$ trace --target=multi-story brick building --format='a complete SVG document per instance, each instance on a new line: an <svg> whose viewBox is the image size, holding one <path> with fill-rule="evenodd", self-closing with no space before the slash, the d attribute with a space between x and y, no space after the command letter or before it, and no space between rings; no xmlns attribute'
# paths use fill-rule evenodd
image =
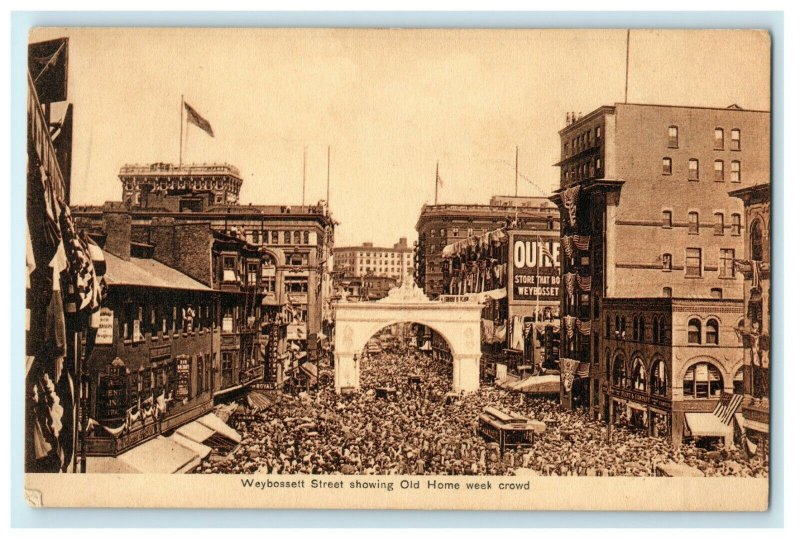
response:
<svg viewBox="0 0 800 539"><path fill-rule="evenodd" d="M664 353L665 372L670 374L668 396L672 406L668 429L674 441L683 439L686 415L676 403L684 399L683 410L712 408L716 395L700 392L690 397L681 390L680 381L695 375L709 380L716 371L699 365L716 365L725 388L733 388L740 354L732 354L730 312L741 300L741 284L734 271L734 261L743 251L743 206L727 195L731 186L745 186L770 181L770 120L768 111L745 111L736 106L722 108L621 104L601 107L560 130L561 145L561 187L553 199L562 209L562 242L572 255L562 257L562 311L568 324L573 320L588 333L570 331L575 337L562 339L562 356L590 365L589 377L575 382L571 395L564 395L563 403L571 406L574 400L589 405L596 416L612 419L613 361L620 340L631 341L634 317L638 334L652 330L654 314L672 329ZM613 396L630 409L643 408L646 415L653 408L646 398L651 392L648 373L643 395L624 387L626 397ZM620 316L619 336L605 337L606 315ZM704 346L702 355L693 345L706 345L703 336L710 331L717 342ZM645 366L656 365L654 350L640 350L641 355L649 354ZM682 333L700 341L682 341ZM630 350L625 359L629 363L635 351Z"/></svg>
<svg viewBox="0 0 800 539"><path fill-rule="evenodd" d="M558 212L551 202L541 197L523 197L493 196L489 204L455 204L423 205L416 226L419 236L414 250L415 278L418 286L430 297L435 297L444 292L444 278L442 272L442 252L445 246L466 238L482 235L490 231L504 227L516 220L519 228L542 230L556 230L558 225Z"/></svg>
<svg viewBox="0 0 800 539"><path fill-rule="evenodd" d="M238 205L238 196L242 181L237 168L226 164L185 165L180 168L173 164L156 163L151 165L124 165L119 175L123 190L123 199L130 212L134 232L146 229L157 219L171 219L178 223L205 223L213 230L244 240L260 249L262 258L259 280L265 316L273 320L284 310L291 311L291 322L287 329L287 338L300 350L306 350L309 337L313 341L331 321L329 303L330 281L328 260L332 250L335 224L324 203L308 206ZM86 228L101 226L102 206L76 206L74 212L77 220Z"/></svg>
<svg viewBox="0 0 800 539"><path fill-rule="evenodd" d="M350 277L360 277L370 275L394 278L398 283L407 275L413 272L413 248L408 245L407 238L402 238L392 247L376 247L370 242L366 242L359 246L349 246L337 247L333 248L334 268L337 272Z"/></svg>

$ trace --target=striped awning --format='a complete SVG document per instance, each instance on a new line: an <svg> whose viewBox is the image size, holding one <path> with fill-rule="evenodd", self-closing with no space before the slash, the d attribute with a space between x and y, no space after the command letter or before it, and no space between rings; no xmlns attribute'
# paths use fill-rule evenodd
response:
<svg viewBox="0 0 800 539"><path fill-rule="evenodd" d="M732 426L724 423L713 413L686 413L685 416L686 425L692 436L699 437L724 437L732 434Z"/></svg>

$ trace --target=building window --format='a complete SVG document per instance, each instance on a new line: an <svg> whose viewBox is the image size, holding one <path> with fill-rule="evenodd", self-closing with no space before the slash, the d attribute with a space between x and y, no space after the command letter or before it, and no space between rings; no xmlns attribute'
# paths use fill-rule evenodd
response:
<svg viewBox="0 0 800 539"><path fill-rule="evenodd" d="M662 253L662 270L665 271L671 271L672 269L672 255L668 253L664 253L663 255Z"/></svg>
<svg viewBox="0 0 800 539"><path fill-rule="evenodd" d="M706 323L706 327L705 344L714 345L719 345L719 326L717 320L711 319Z"/></svg>
<svg viewBox="0 0 800 539"><path fill-rule="evenodd" d="M440 237L446 237L446 231L443 227L441 230L440 228Z"/></svg>
<svg viewBox="0 0 800 539"><path fill-rule="evenodd" d="M678 148L678 126L670 126L668 129L668 148Z"/></svg>
<svg viewBox="0 0 800 539"><path fill-rule="evenodd" d="M719 276L723 278L734 278L734 265L735 249L720 249Z"/></svg>
<svg viewBox="0 0 800 539"><path fill-rule="evenodd" d="M689 212L689 225L688 234L699 234L699 212Z"/></svg>
<svg viewBox="0 0 800 539"><path fill-rule="evenodd" d="M236 269L236 258L232 256L224 256L223 259L223 282L234 282L238 280Z"/></svg>
<svg viewBox="0 0 800 539"><path fill-rule="evenodd" d="M651 394L661 396L667 396L668 382L666 363L660 359L653 364L650 382L650 390Z"/></svg>
<svg viewBox="0 0 800 539"><path fill-rule="evenodd" d="M303 244L308 245L309 243L309 233L308 231L304 231L303 234Z"/></svg>
<svg viewBox="0 0 800 539"><path fill-rule="evenodd" d="M734 236L739 236L741 233L741 215L736 213L731 215L731 234Z"/></svg>
<svg viewBox="0 0 800 539"><path fill-rule="evenodd" d="M247 284L253 286L257 284L257 280L258 270L259 264L255 262L247 262Z"/></svg>
<svg viewBox="0 0 800 539"><path fill-rule="evenodd" d="M685 397L704 399L720 397L723 389L723 383L721 373L716 367L709 363L699 363L689 368L684 376L683 387L683 393Z"/></svg>
<svg viewBox="0 0 800 539"><path fill-rule="evenodd" d="M741 138L741 134L739 129L732 129L731 132L731 150L738 151L742 148L740 148Z"/></svg>
<svg viewBox="0 0 800 539"><path fill-rule="evenodd" d="M724 182L724 164L722 160L714 160L714 180L718 182Z"/></svg>
<svg viewBox="0 0 800 539"><path fill-rule="evenodd" d="M294 243L295 245L299 245L301 242L301 235L300 231L294 231Z"/></svg>
<svg viewBox="0 0 800 539"><path fill-rule="evenodd" d="M672 211L668 210L664 210L663 212L662 210L662 227L665 228L671 228L672 226Z"/></svg>
<svg viewBox="0 0 800 539"><path fill-rule="evenodd" d="M702 277L702 250L699 248L687 248L686 251L685 276L690 277Z"/></svg>
<svg viewBox="0 0 800 539"><path fill-rule="evenodd" d="M693 318L688 321L687 330L687 340L689 344L701 344L701 324L700 320L696 318Z"/></svg>
<svg viewBox="0 0 800 539"><path fill-rule="evenodd" d="M714 132L714 150L724 150L724 129L720 128L716 128Z"/></svg>
<svg viewBox="0 0 800 539"><path fill-rule="evenodd" d="M639 317L635 315L633 318L633 340L637 342L640 341L639 326Z"/></svg>
<svg viewBox="0 0 800 539"><path fill-rule="evenodd" d="M605 337L610 339L611 335L611 319L609 315L607 315L605 321L606 325L605 330Z"/></svg>
<svg viewBox="0 0 800 539"><path fill-rule="evenodd" d="M722 288L711 288L711 298L714 299L722 299L723 295L722 290Z"/></svg>
<svg viewBox="0 0 800 539"><path fill-rule="evenodd" d="M724 235L724 214L718 212L714 214L715 221L714 222L714 234L718 236Z"/></svg>
<svg viewBox="0 0 800 539"><path fill-rule="evenodd" d="M750 236L751 259L760 261L763 260L763 234L760 220L755 220L751 228Z"/></svg>
<svg viewBox="0 0 800 539"><path fill-rule="evenodd" d="M734 183L739 183L741 180L741 166L740 161L731 161L730 181Z"/></svg>
<svg viewBox="0 0 800 539"><path fill-rule="evenodd" d="M632 389L644 392L646 389L646 370L643 361L639 358L634 359L631 375L631 383Z"/></svg>
<svg viewBox="0 0 800 539"><path fill-rule="evenodd" d="M285 231L284 234L284 244L288 245L291 244L291 232L289 231Z"/></svg>
<svg viewBox="0 0 800 539"><path fill-rule="evenodd" d="M618 355L615 359L612 374L613 386L628 388L629 379L624 358Z"/></svg>
<svg viewBox="0 0 800 539"><path fill-rule="evenodd" d="M672 287L663 287L662 290L662 296L666 298L671 298L672 296Z"/></svg>
<svg viewBox="0 0 800 539"><path fill-rule="evenodd" d="M688 179L691 181L699 181L699 160L692 158L694 159L689 159L688 164Z"/></svg>
<svg viewBox="0 0 800 539"><path fill-rule="evenodd" d="M672 173L672 159L668 157L664 157L662 160L662 174L665 175L671 175Z"/></svg>

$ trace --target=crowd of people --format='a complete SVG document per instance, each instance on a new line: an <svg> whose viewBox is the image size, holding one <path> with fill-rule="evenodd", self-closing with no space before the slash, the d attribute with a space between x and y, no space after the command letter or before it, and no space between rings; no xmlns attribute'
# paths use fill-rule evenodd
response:
<svg viewBox="0 0 800 539"><path fill-rule="evenodd" d="M518 474L600 476L652 476L660 463L686 464L702 471L706 476L767 476L767 467L750 462L738 451L709 451L689 444L674 448L666 438L648 437L627 428L608 428L606 424L592 419L585 413L563 410L555 400L533 398L489 386L455 399L447 398L451 388L452 364L415 351L407 353L384 353L361 359L361 392L338 396L331 387L323 387L295 396L275 393L262 409L238 416L231 424L244 436L236 453L204 462L199 473L317 474L500 475ZM546 423L546 432L535 436L532 446L507 449L502 455L498 444L477 434L477 418L486 406L520 414Z"/></svg>

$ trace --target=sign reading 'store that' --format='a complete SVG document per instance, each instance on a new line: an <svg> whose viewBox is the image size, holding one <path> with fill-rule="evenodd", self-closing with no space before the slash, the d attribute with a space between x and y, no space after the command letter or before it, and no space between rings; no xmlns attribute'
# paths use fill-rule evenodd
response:
<svg viewBox="0 0 800 539"><path fill-rule="evenodd" d="M521 301L559 301L560 274L560 244L556 241L533 235L515 235L509 250L513 299Z"/></svg>

